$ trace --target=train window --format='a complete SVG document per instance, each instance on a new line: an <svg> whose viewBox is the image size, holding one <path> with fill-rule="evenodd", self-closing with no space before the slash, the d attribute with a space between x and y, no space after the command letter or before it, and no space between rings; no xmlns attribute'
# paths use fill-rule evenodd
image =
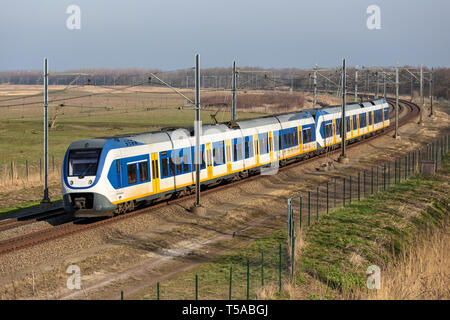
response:
<svg viewBox="0 0 450 320"><path fill-rule="evenodd" d="M172 157L170 157L168 158L169 164L169 172L170 176L176 175L175 174L175 165L173 161Z"/></svg>
<svg viewBox="0 0 450 320"><path fill-rule="evenodd" d="M131 164L127 165L127 169L128 183L129 185L137 183L137 167L135 163L133 164Z"/></svg>
<svg viewBox="0 0 450 320"><path fill-rule="evenodd" d="M325 137L327 138L332 136L333 135L332 132L332 124L327 124L325 127Z"/></svg>
<svg viewBox="0 0 450 320"><path fill-rule="evenodd" d="M245 157L246 159L254 156L253 149L254 151L253 142L253 138L252 136L249 136L245 137Z"/></svg>
<svg viewBox="0 0 450 320"><path fill-rule="evenodd" d="M139 163L139 179L141 182L144 181L148 181L148 162L146 161Z"/></svg>
<svg viewBox="0 0 450 320"><path fill-rule="evenodd" d="M304 144L310 142L311 140L311 128L307 128L302 130L303 134L303 142Z"/></svg>
<svg viewBox="0 0 450 320"><path fill-rule="evenodd" d="M339 135L337 134L341 135L341 129L342 131L341 124L341 119L336 119L336 134Z"/></svg>
<svg viewBox="0 0 450 320"><path fill-rule="evenodd" d="M72 150L69 152L68 167L68 176L78 176L82 177L85 176L95 176L96 174L98 162L100 155L101 149L92 149L90 150Z"/></svg>
<svg viewBox="0 0 450 320"><path fill-rule="evenodd" d="M182 151L180 150L174 150L172 154L171 162L172 160L175 166L176 172L177 175L183 173L182 168L182 157L181 159Z"/></svg>
<svg viewBox="0 0 450 320"><path fill-rule="evenodd" d="M349 132L351 131L351 126L350 117L349 117L347 118L346 119L346 131Z"/></svg>
<svg viewBox="0 0 450 320"><path fill-rule="evenodd" d="M372 125L372 112L369 112L369 126Z"/></svg>
<svg viewBox="0 0 450 320"><path fill-rule="evenodd" d="M168 177L168 165L167 158L163 158L165 159L161 159L161 166L162 174L162 178L164 178Z"/></svg>
<svg viewBox="0 0 450 320"><path fill-rule="evenodd" d="M357 116L355 115L353 115L353 122L352 120L353 124L353 130L357 130L358 126L357 120Z"/></svg>
<svg viewBox="0 0 450 320"><path fill-rule="evenodd" d="M189 167L189 154L185 152L183 152L183 172L186 173L190 172Z"/></svg>
<svg viewBox="0 0 450 320"><path fill-rule="evenodd" d="M387 107L384 111L384 117L385 121L389 119L389 110Z"/></svg>
<svg viewBox="0 0 450 320"><path fill-rule="evenodd" d="M213 144L213 153L214 165L220 165L225 163L225 158L224 142L222 141Z"/></svg>
<svg viewBox="0 0 450 320"><path fill-rule="evenodd" d="M266 133L259 135L259 148L260 154L264 154L268 153L268 134Z"/></svg>
<svg viewBox="0 0 450 320"><path fill-rule="evenodd" d="M242 159L242 144L241 139L234 139L233 142L233 161L243 160Z"/></svg>

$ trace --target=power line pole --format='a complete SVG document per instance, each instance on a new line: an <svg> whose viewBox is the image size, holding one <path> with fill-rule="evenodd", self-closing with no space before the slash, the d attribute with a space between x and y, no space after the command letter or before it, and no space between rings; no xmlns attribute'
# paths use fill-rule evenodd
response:
<svg viewBox="0 0 450 320"><path fill-rule="evenodd" d="M370 70L368 70L367 73L367 97L368 99L370 88Z"/></svg>
<svg viewBox="0 0 450 320"><path fill-rule="evenodd" d="M395 123L395 133L394 137L395 139L399 139L401 137L398 135L398 131L399 107L399 103L398 105L399 99L399 79L398 66L395 67L396 80L395 84L396 88L396 104L395 108L396 112Z"/></svg>
<svg viewBox="0 0 450 320"><path fill-rule="evenodd" d="M359 101L358 100L358 93L357 95L358 89L358 71L359 70L355 69L355 102Z"/></svg>
<svg viewBox="0 0 450 320"><path fill-rule="evenodd" d="M410 96L411 96L410 98L412 102L413 100L413 76L411 73L410 78Z"/></svg>
<svg viewBox="0 0 450 320"><path fill-rule="evenodd" d="M342 74L342 110L341 115L342 113L341 122L341 148L342 152L338 160L339 162L344 163L348 163L348 159L346 156L345 146L346 142L346 120L345 122L346 117L345 113L346 105L346 68L345 59L343 59Z"/></svg>
<svg viewBox="0 0 450 320"><path fill-rule="evenodd" d="M386 72L383 71L383 75L384 87L384 99L386 99Z"/></svg>
<svg viewBox="0 0 450 320"><path fill-rule="evenodd" d="M44 194L41 203L49 203L50 201L48 190L48 61L46 57L44 60Z"/></svg>
<svg viewBox="0 0 450 320"><path fill-rule="evenodd" d="M380 98L379 97L379 73L380 72L376 71L376 99Z"/></svg>
<svg viewBox="0 0 450 320"><path fill-rule="evenodd" d="M201 207L200 200L200 165L201 161L200 138L201 131L200 120L200 69L199 54L196 54L195 63L195 104L196 108L195 117L195 138L196 146L195 148L196 152L195 156L196 156L195 166L196 170L196 198L195 207Z"/></svg>
<svg viewBox="0 0 450 320"><path fill-rule="evenodd" d="M317 100L317 66L315 66L314 69L313 83L314 89L313 106L314 110L316 108Z"/></svg>
<svg viewBox="0 0 450 320"><path fill-rule="evenodd" d="M423 65L421 65L420 70L420 95L422 107L424 104L423 87Z"/></svg>
<svg viewBox="0 0 450 320"><path fill-rule="evenodd" d="M232 121L235 121L236 119L236 68L235 61L233 61L232 68Z"/></svg>
<svg viewBox="0 0 450 320"><path fill-rule="evenodd" d="M434 115L433 114L433 68L431 69L430 78L430 116Z"/></svg>

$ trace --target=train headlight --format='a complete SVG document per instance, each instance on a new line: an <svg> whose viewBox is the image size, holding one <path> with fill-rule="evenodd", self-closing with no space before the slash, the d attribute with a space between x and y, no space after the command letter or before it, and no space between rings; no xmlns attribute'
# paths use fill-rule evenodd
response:
<svg viewBox="0 0 450 320"><path fill-rule="evenodd" d="M92 180L89 180L88 183L90 186L92 184Z"/></svg>
<svg viewBox="0 0 450 320"><path fill-rule="evenodd" d="M73 180L70 180L69 183L71 185L73 185Z"/></svg>

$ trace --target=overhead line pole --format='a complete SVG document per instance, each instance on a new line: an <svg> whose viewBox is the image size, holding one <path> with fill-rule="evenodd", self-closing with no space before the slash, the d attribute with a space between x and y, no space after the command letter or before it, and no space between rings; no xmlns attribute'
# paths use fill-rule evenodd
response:
<svg viewBox="0 0 450 320"><path fill-rule="evenodd" d="M422 107L424 103L423 88L423 65L421 65L420 70L420 95L421 101Z"/></svg>
<svg viewBox="0 0 450 320"><path fill-rule="evenodd" d="M200 69L199 54L196 54L195 63L195 105L196 109L195 116L195 139L196 145L195 149L196 151L195 155L196 161L195 160L196 176L196 198L195 207L200 207L200 165L201 161L200 138L201 131L200 120Z"/></svg>
<svg viewBox="0 0 450 320"><path fill-rule="evenodd" d="M317 100L317 66L315 66L314 69L313 83L314 87L314 91L313 104L313 108L316 108Z"/></svg>
<svg viewBox="0 0 450 320"><path fill-rule="evenodd" d="M44 194L41 203L49 203L50 201L48 190L48 61L46 57L44 60Z"/></svg>
<svg viewBox="0 0 450 320"><path fill-rule="evenodd" d="M398 128L399 110L399 79L398 66L396 66L395 69L395 73L396 79L395 83L396 89L396 104L395 108L396 108L395 127L395 133L394 137L395 139L399 139L400 137L398 133Z"/></svg>
<svg viewBox="0 0 450 320"><path fill-rule="evenodd" d="M433 68L431 69L430 78L430 116L434 115L433 114Z"/></svg>
<svg viewBox="0 0 450 320"><path fill-rule="evenodd" d="M359 101L358 100L358 93L357 95L358 87L358 71L355 67L355 102Z"/></svg>
<svg viewBox="0 0 450 320"><path fill-rule="evenodd" d="M338 160L338 161L342 163L346 163L348 162L348 158L346 156L345 143L346 145L346 120L345 122L346 116L345 112L346 106L346 68L345 59L343 59L342 74L342 109L341 116L342 114L341 123L341 148L342 152Z"/></svg>
<svg viewBox="0 0 450 320"><path fill-rule="evenodd" d="M232 121L235 121L236 119L236 66L235 61L233 61L232 68Z"/></svg>

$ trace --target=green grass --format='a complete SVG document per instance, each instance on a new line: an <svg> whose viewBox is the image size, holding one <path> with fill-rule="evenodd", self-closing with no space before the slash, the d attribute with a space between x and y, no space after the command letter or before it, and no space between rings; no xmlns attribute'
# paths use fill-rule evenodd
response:
<svg viewBox="0 0 450 320"><path fill-rule="evenodd" d="M49 130L49 154L59 163L62 159L67 148L71 142L81 139L122 134L145 132L157 130L164 127L192 126L194 121L194 110L178 110L173 108L168 110L140 111L135 111L128 113L113 114L103 113L93 113L89 118L85 115L64 117L57 121L57 128ZM8 164L12 161L23 165L26 159L30 162L38 163L43 154L43 128L41 119L22 119L18 120L6 120L0 121L0 150L8 150L0 153L0 164ZM211 111L203 111L200 116L204 124L213 123L210 117ZM238 118L243 119L261 116L261 114L253 113L238 113ZM227 121L228 112L223 119ZM221 116L217 116L218 120L223 120Z"/></svg>
<svg viewBox="0 0 450 320"><path fill-rule="evenodd" d="M1 208L0 211L0 217L11 214L15 213L21 210L26 209L33 207L36 207L40 205L40 201L29 201L31 202L26 202L21 204L17 206L5 208ZM62 197L60 197L52 199L52 202L62 200Z"/></svg>
<svg viewBox="0 0 450 320"><path fill-rule="evenodd" d="M247 291L247 259L250 263L250 299L254 299L256 289L260 287L262 282L262 250L264 253L264 282L266 285L270 283L274 284L278 286L279 280L279 244L283 242L282 249L282 279L284 280L286 276L286 254L285 237L286 233L284 229L275 232L268 236L260 238L241 248L230 251L230 252L214 258L192 271L186 272L174 280L167 281L160 284L160 299L195 299L195 275L197 274L199 278L199 299L228 299L229 295L229 283L230 269L231 265L233 269L232 276L232 299L246 299ZM146 288L126 298L129 299L139 299L143 297L146 299L156 299L156 285Z"/></svg>
<svg viewBox="0 0 450 320"><path fill-rule="evenodd" d="M365 272L367 267L373 264L383 268L400 254L406 248L412 244L425 228L440 226L450 211L447 204L449 199L449 192L441 187L450 177L449 155L447 154L442 171L434 176L427 176L417 175L390 189L336 211L321 218L320 223L315 224L308 229L305 240L308 244L304 249L303 253L297 265L296 282L301 283L307 276L312 276L327 285L334 289L351 289L365 286L366 277ZM424 210L419 207L427 203L431 204ZM407 210L399 210L404 204L408 204ZM357 253L359 262L351 261Z"/></svg>

